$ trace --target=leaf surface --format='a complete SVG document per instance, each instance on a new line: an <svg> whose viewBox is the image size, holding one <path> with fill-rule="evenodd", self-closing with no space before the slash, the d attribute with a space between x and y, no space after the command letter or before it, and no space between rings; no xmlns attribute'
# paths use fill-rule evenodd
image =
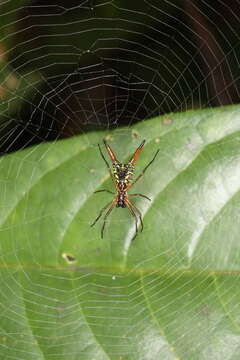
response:
<svg viewBox="0 0 240 360"><path fill-rule="evenodd" d="M208 359L239 359L240 345L239 329L240 325L239 259L240 157L240 118L238 105L216 109L174 114L139 123L133 127L106 133L92 133L62 141L40 145L1 158L0 167L1 195L0 218L0 243L1 251L0 282L1 329L0 348L3 359L92 359L137 360L167 359L201 360ZM141 180L128 192L146 194L152 201L136 197L130 198L143 214L144 230L132 241L135 231L134 221L127 209L116 208L108 218L104 239L100 237L102 219L93 227L89 227L102 207L113 198L109 193L93 193L100 189L114 190L107 168L98 151L97 145L105 136L119 159L126 162L142 140L147 140L136 166L136 176L152 158L159 147L160 152Z"/></svg>

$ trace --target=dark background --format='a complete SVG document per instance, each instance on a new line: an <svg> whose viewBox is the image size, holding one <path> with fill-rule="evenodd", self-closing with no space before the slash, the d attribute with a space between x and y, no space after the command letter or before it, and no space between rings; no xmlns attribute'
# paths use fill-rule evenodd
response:
<svg viewBox="0 0 240 360"><path fill-rule="evenodd" d="M0 124L0 150L2 154L21 149L33 144L67 137L95 130L104 130L125 125L129 126L136 122L166 113L239 103L239 28L240 4L238 0L220 1L161 1L157 0L141 1L137 0L99 1L47 1L35 1L12 1L1 5L0 56L1 63L0 82L1 111Z"/></svg>

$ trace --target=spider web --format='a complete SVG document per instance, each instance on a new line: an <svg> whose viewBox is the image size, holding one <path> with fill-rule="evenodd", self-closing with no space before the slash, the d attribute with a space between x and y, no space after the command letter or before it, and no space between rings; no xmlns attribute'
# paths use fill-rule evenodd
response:
<svg viewBox="0 0 240 360"><path fill-rule="evenodd" d="M184 220L189 214L178 208L182 226L177 233L171 213L180 202L161 213L156 204L152 206L152 217L160 218L162 234L167 233L170 228L164 226L167 217L172 224L174 240L170 258L164 245L156 254L149 244L141 245L137 251L130 247L134 226L129 229L129 214L113 214L106 229L107 237L120 225L127 233L127 241L123 252L127 253L132 267L122 272L106 269L121 264L119 242L108 243L100 268L92 269L92 258L100 248L88 248L90 232L83 230L81 237L87 249L81 253L83 267L77 268L75 256L79 246L72 235L76 227L87 228L94 212L101 207L102 199L98 198L93 207L86 205L86 200L97 187L106 180L106 169L99 169L99 159L94 160L90 151L96 154L99 130L105 135L113 129L115 138L120 138L123 146L115 151L124 158L129 134L133 125L167 113L163 121L168 125L174 113L239 103L239 32L240 4L239 0L223 1L126 1L42 1L6 1L1 3L0 58L1 63L0 92L1 103L0 134L1 165L4 171L0 176L1 184L1 300L0 345L3 359L183 359L238 359L239 333L231 330L232 323L239 329L238 293L234 296L231 289L236 286L238 278L231 281L208 274L214 261L205 249L195 261L201 264L204 255L210 262L204 263L201 271L189 274L180 266L182 254L185 250L184 235L192 226ZM143 190L155 197L159 190L154 185L159 176L169 182L157 169L143 181ZM174 163L172 143L161 139L161 151L168 160L166 169ZM195 239L203 232L206 222L202 214L202 222L195 230L188 253L190 259L196 246ZM71 149L62 143L59 147L56 140L68 138L82 134L82 148L73 140ZM90 173L94 178L88 186L82 181L74 183L79 160L83 177ZM219 250L219 258L225 260L234 250L234 240L237 235L233 229L226 253ZM226 317L231 320L228 331L221 335L221 325ZM75 222L73 220L80 207L89 215ZM76 266L70 272L56 259L60 252L65 264ZM222 206L215 193L215 207L209 217L219 212ZM233 156L232 181L239 167L238 158ZM151 220L143 230L151 244ZM75 187L86 189L83 197L75 198ZM58 217L52 203L68 210ZM214 230L220 236L223 230L219 219ZM230 196L234 196L238 188L228 183ZM41 195L50 204L46 214L41 199ZM217 160L223 151L220 144L215 151ZM69 180L56 185L56 179L63 179L67 173ZM32 187L38 187L38 197L31 192ZM201 200L208 208L208 199L204 195ZM135 145L141 140L136 132ZM146 156L154 156L146 147ZM147 216L147 205L141 211ZM231 270L238 270L237 261ZM194 145L189 142L190 150L195 150ZM53 181L50 174L57 170ZM43 236L41 225L47 229ZM46 184L42 185L42 177L46 178ZM229 138L229 147L235 140ZM25 152L16 152L33 146ZM144 163L140 159L139 171ZM64 198L67 191L70 201ZM53 231L58 227L58 235Z"/></svg>

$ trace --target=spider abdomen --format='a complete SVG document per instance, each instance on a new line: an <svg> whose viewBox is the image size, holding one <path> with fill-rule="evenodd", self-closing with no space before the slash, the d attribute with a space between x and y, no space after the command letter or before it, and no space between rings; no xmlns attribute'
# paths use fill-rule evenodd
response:
<svg viewBox="0 0 240 360"><path fill-rule="evenodd" d="M131 182L133 171L133 166L130 164L113 163L113 174L117 184L120 185L128 184Z"/></svg>

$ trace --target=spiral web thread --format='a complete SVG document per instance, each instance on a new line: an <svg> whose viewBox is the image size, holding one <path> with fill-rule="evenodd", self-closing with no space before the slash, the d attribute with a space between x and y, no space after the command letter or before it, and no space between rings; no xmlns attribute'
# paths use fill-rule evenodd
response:
<svg viewBox="0 0 240 360"><path fill-rule="evenodd" d="M91 131L117 129L122 139L134 123L164 114L237 103L239 99L239 1L200 1L184 1L180 4L176 1L126 1L91 1L29 2L6 1L1 3L0 59L1 63L0 92L1 102L0 147L2 155L50 140L54 149L55 140L84 133L89 147L97 147L92 141ZM221 340L214 348L213 335L218 339L220 316L217 311L211 314L211 304L215 303L217 295L208 290L215 286L219 293L227 294L234 285L225 281L217 283L215 276L210 281L203 271L190 277L183 272L177 272L175 255L164 264L169 271L159 276L155 269L142 274L140 268L146 264L154 264L165 252L154 254L135 265L134 270L123 274L85 270L70 276L67 272L53 271L41 263L29 233L24 233L24 225L31 221L31 198L27 196L22 205L25 209L23 217L16 222L8 220L13 211L6 193L8 185L16 194L30 153L18 157L16 152L17 169L12 179L10 163L8 175L1 178L1 232L11 231L12 245L2 244L1 267L1 339L2 359L183 359L211 359L218 349L219 359L226 359L225 354L231 349L231 356L236 356L240 338L232 336L225 338L227 351L220 346ZM29 187L38 181L38 169L51 150L51 146L35 163L30 156L32 167L29 174ZM183 306L186 317L192 320L192 328L187 328L188 322L179 316L178 307L184 297L188 299ZM237 299L229 297L223 307L232 306L233 312L238 310ZM21 244L13 237L16 227L25 241ZM36 270L22 262L29 257ZM38 233L40 254L43 240ZM130 220L126 217L122 222L127 227ZM74 262L70 255L65 255L65 260ZM9 266L8 257L13 259L14 266ZM37 146L32 148L31 155L38 150ZM152 210L160 216L157 207ZM87 162L82 168L89 170ZM226 316L233 317L226 309ZM204 317L204 324L198 319ZM150 233L148 226L145 233Z"/></svg>

